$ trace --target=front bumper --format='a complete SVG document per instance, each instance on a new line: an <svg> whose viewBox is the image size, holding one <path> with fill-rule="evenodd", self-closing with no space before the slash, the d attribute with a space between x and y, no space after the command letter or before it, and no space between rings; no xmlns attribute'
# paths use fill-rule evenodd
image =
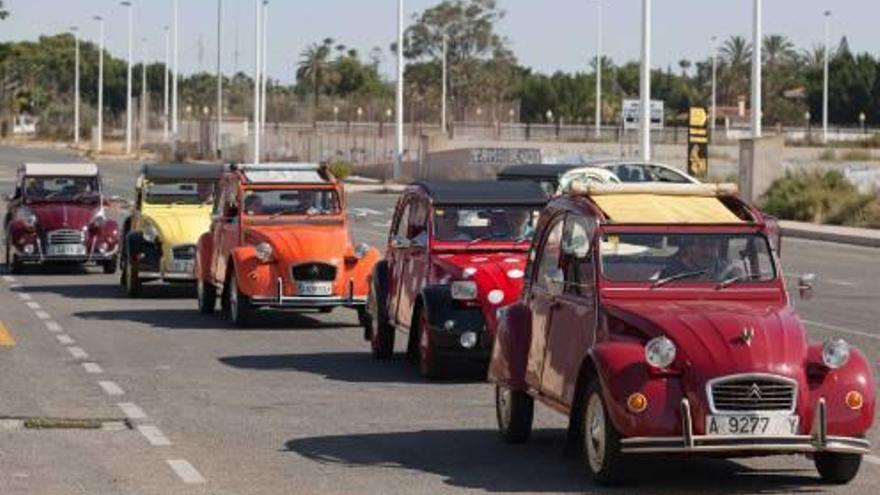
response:
<svg viewBox="0 0 880 495"><path fill-rule="evenodd" d="M757 436L737 435L714 436L693 434L693 423L689 401L683 398L680 405L683 437L637 437L621 439L622 452L626 454L688 454L692 453L737 454L774 454L830 452L852 454L866 454L870 452L870 443L865 438L832 436L827 434L827 407L824 399L820 399L817 404L817 417L811 435Z"/></svg>
<svg viewBox="0 0 880 495"><path fill-rule="evenodd" d="M101 252L96 249L94 245L90 246L85 255L51 255L44 254L41 242L36 242L37 250L35 253L27 254L19 250L17 247L13 246L15 256L19 262L26 263L64 263L95 264L115 260L118 250L118 246L111 251Z"/></svg>
<svg viewBox="0 0 880 495"><path fill-rule="evenodd" d="M276 283L276 294L271 297L253 297L249 299L253 306L264 308L302 308L306 309L311 308L341 307L358 308L366 308L367 297L359 297L354 295L354 282L349 280L347 296L285 296L283 292L283 281L281 277L278 277Z"/></svg>
<svg viewBox="0 0 880 495"><path fill-rule="evenodd" d="M138 276L141 280L150 281L173 282L178 283L182 282L195 283L196 279L195 275L191 273L154 272L138 272Z"/></svg>

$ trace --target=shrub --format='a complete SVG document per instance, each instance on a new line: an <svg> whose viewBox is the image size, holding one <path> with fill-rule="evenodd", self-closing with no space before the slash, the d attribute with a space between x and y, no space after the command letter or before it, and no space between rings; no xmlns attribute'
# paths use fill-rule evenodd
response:
<svg viewBox="0 0 880 495"><path fill-rule="evenodd" d="M869 149L849 149L844 152L841 158L844 161L868 161L872 160L872 155Z"/></svg>
<svg viewBox="0 0 880 495"><path fill-rule="evenodd" d="M328 169L337 179L342 180L344 179L353 173L353 166L350 162L344 161L335 161L328 164Z"/></svg>
<svg viewBox="0 0 880 495"><path fill-rule="evenodd" d="M838 171L821 172L817 171L799 171L795 173L789 172L782 178L776 180L761 199L763 209L769 213L784 219L817 223L825 223L831 221L838 223L847 223L856 212L863 208L866 202L866 196L859 193L855 185L851 183Z"/></svg>
<svg viewBox="0 0 880 495"><path fill-rule="evenodd" d="M824 149L818 156L819 160L826 161L836 161L837 159L836 153L834 149L829 147Z"/></svg>

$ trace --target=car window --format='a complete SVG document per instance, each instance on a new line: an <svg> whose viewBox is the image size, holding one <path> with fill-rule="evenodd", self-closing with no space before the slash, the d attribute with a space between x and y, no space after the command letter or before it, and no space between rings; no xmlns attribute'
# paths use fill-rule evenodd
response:
<svg viewBox="0 0 880 495"><path fill-rule="evenodd" d="M545 289L549 289L548 278L555 274L560 268L561 246L562 242L563 224L562 217L552 221L556 222L550 227L539 253L536 265L537 269L534 282L536 286Z"/></svg>
<svg viewBox="0 0 880 495"><path fill-rule="evenodd" d="M592 234L593 228L589 227L586 218L573 214L569 214L566 220L563 234L561 264L563 269L565 284L564 293L581 296L592 296L595 285L595 273L592 252Z"/></svg>
<svg viewBox="0 0 880 495"><path fill-rule="evenodd" d="M690 181L684 176L676 171L664 167L652 166L650 170L657 182L676 183L690 183Z"/></svg>
<svg viewBox="0 0 880 495"><path fill-rule="evenodd" d="M245 215L250 216L302 216L337 215L341 211L337 194L334 189L321 189L313 188L293 189L285 188L283 189L255 189L246 191L242 201L242 208Z"/></svg>
<svg viewBox="0 0 880 495"><path fill-rule="evenodd" d="M540 210L536 208L527 206L502 206L439 206L434 209L433 220L434 238L439 241L448 242L496 241L511 241L520 242L529 241L533 237Z"/></svg>
<svg viewBox="0 0 880 495"><path fill-rule="evenodd" d="M225 199L224 212L224 216L232 216L237 215L238 209L237 197L238 189L237 181L231 180L226 183L224 194Z"/></svg>
<svg viewBox="0 0 880 495"><path fill-rule="evenodd" d="M399 212L399 214L396 218L396 223L392 231L392 236L406 236L407 227L409 219L409 213L411 206L411 201L405 199L406 203Z"/></svg>
<svg viewBox="0 0 880 495"><path fill-rule="evenodd" d="M427 240L428 206L427 202L422 198L416 198L411 204L410 214L408 220L408 230L407 237L411 239L421 238L423 245Z"/></svg>
<svg viewBox="0 0 880 495"><path fill-rule="evenodd" d="M164 181L160 182L151 182L146 184L143 191L145 202L149 204L162 205L178 204L201 205L213 203L215 184L213 181Z"/></svg>
<svg viewBox="0 0 880 495"><path fill-rule="evenodd" d="M38 200L49 200L54 199L69 200L74 198L91 197L96 197L99 192L98 177L26 177L25 182L25 194L29 199Z"/></svg>

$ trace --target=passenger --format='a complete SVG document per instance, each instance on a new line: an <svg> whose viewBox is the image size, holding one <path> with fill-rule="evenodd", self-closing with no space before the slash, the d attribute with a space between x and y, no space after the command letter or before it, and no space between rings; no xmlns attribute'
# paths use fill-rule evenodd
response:
<svg viewBox="0 0 880 495"><path fill-rule="evenodd" d="M726 272L727 262L720 256L720 242L714 237L699 235L697 236L682 236L678 251L671 259L665 268L659 273L658 280L688 273L703 273L705 279L714 279L720 274Z"/></svg>

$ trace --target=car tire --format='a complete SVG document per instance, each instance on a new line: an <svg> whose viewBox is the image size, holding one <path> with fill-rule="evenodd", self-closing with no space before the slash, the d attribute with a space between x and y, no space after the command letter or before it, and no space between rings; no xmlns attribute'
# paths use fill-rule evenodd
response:
<svg viewBox="0 0 880 495"><path fill-rule="evenodd" d="M431 332L427 312L419 308L415 319L417 323L417 339L418 365L420 373L423 377L434 380L442 377L440 357L431 337Z"/></svg>
<svg viewBox="0 0 880 495"><path fill-rule="evenodd" d="M502 438L508 443L517 444L525 443L529 439L532 429L534 414L534 399L524 391L513 390L508 387L498 384L495 389L496 418Z"/></svg>
<svg viewBox="0 0 880 495"><path fill-rule="evenodd" d="M380 360L387 360L392 358L394 351L395 330L388 321L387 314L379 300L379 296L375 282L371 284L368 302L370 306L369 313L369 326L368 333L373 357Z"/></svg>
<svg viewBox="0 0 880 495"><path fill-rule="evenodd" d="M217 292L215 285L206 283L200 278L198 278L196 284L197 299L199 312L202 314L213 314L216 308Z"/></svg>
<svg viewBox="0 0 880 495"><path fill-rule="evenodd" d="M118 264L118 256L114 256L109 260L102 262L103 273L109 275L115 274L117 270Z"/></svg>
<svg viewBox="0 0 880 495"><path fill-rule="evenodd" d="M610 418L598 379L593 379L589 385L580 406L582 407L581 416L583 423L581 427L583 438L583 452L584 462L590 475L595 482L604 486L614 485L621 482L625 471L625 459L621 450L621 437Z"/></svg>
<svg viewBox="0 0 880 495"><path fill-rule="evenodd" d="M143 286L139 276L139 269L138 262L130 258L126 264L126 268L124 272L124 286L127 296L131 298L138 298L142 293L142 288Z"/></svg>
<svg viewBox="0 0 880 495"><path fill-rule="evenodd" d="M228 314L230 322L237 327L243 328L248 326L252 317L253 309L250 298L241 292L237 285L237 277L233 274L229 279L229 284L226 290L228 298Z"/></svg>
<svg viewBox="0 0 880 495"><path fill-rule="evenodd" d="M819 474L823 482L827 483L840 485L849 483L857 474L860 468L862 459L862 455L858 454L849 454L839 453L822 452L815 454L814 463Z"/></svg>

